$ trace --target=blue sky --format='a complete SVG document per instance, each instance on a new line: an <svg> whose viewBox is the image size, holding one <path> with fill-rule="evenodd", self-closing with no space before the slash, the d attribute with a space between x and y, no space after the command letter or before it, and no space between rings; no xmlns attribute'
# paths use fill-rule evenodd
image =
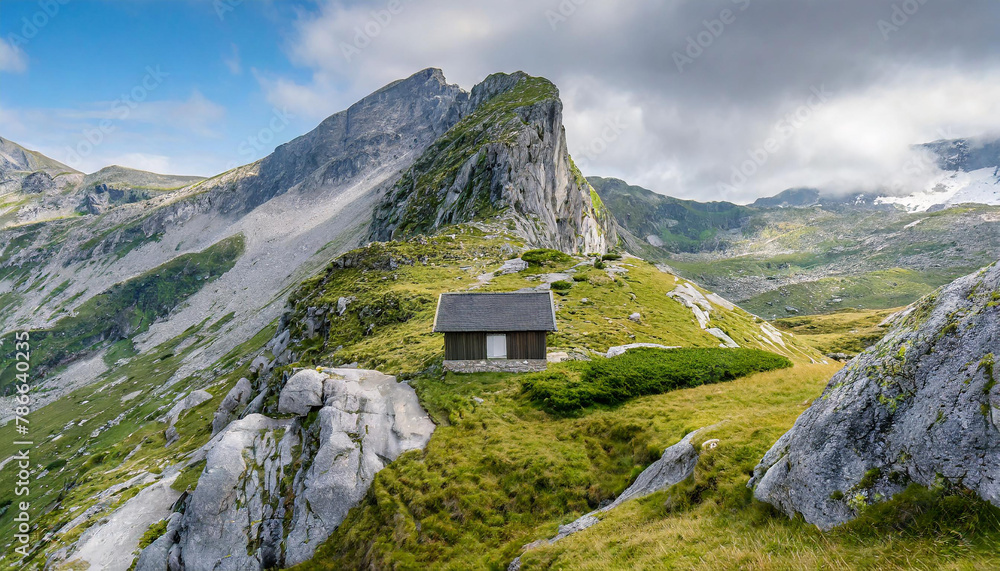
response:
<svg viewBox="0 0 1000 571"><path fill-rule="evenodd" d="M686 198L745 202L798 185L845 191L912 189L913 144L948 137L1000 137L1000 2L980 0L957 3L924 0L841 0L834 2L787 0L650 0L636 3L605 0L372 0L365 2L330 0L3 0L0 4L0 135L89 173L111 163L167 173L209 175L255 160L383 85L429 67L440 67L449 81L468 89L491 72L521 70L551 79L560 88L569 150L586 174L616 176L663 193ZM752 159L752 174L735 176Z"/></svg>
<svg viewBox="0 0 1000 571"><path fill-rule="evenodd" d="M111 161L147 169L207 175L221 171L231 163L244 163L259 158L281 143L315 126L314 119L293 119L276 134L268 146L245 143L270 122L274 105L268 101L257 78L280 74L291 79L309 75L292 66L283 50L284 38L300 9L290 4L246 1L242 3L132 1L128 2L49 1L4 1L0 9L0 35L20 52L14 64L0 74L0 134L90 173ZM106 118L113 122L102 131L99 119ZM89 148L84 140L97 141L100 132L100 143ZM123 96L135 102L132 108Z"/></svg>

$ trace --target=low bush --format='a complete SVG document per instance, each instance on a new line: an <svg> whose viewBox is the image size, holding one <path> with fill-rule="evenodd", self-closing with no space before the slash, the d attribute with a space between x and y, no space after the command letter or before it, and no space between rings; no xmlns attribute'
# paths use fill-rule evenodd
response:
<svg viewBox="0 0 1000 571"><path fill-rule="evenodd" d="M205 459L196 463L183 468L171 485L174 490L181 492L192 490L196 487L201 474L206 464Z"/></svg>
<svg viewBox="0 0 1000 571"><path fill-rule="evenodd" d="M548 412L560 414L572 413L593 404L616 405L638 396L662 393L677 389L732 380L754 373L789 367L793 364L783 356L755 349L687 348L667 350L654 348L637 348L617 357L594 360L578 377L562 372L549 372L529 375L522 381L522 392Z"/></svg>
<svg viewBox="0 0 1000 571"><path fill-rule="evenodd" d="M912 484L889 500L865 507L857 518L838 528L837 532L861 540L872 540L885 541L888 536L939 538L950 537L959 541L965 541L974 536L1000 533L1000 508L980 498L973 492L963 489L929 489L917 484Z"/></svg>
<svg viewBox="0 0 1000 571"><path fill-rule="evenodd" d="M53 471L58 470L67 465L67 460L63 459L58 459L51 462L45 466L45 470L49 471Z"/></svg>
<svg viewBox="0 0 1000 571"><path fill-rule="evenodd" d="M144 549L154 542L157 539L166 533L166 529L168 521L164 519L150 525L149 527L140 539L138 546L140 550Z"/></svg>
<svg viewBox="0 0 1000 571"><path fill-rule="evenodd" d="M572 287L573 284L568 281L560 280L551 283L550 286L552 290L558 293L563 293L569 291Z"/></svg>
<svg viewBox="0 0 1000 571"><path fill-rule="evenodd" d="M609 254L604 254L601 259L605 261L612 260L619 260L623 257L619 254L615 253L607 253Z"/></svg>
<svg viewBox="0 0 1000 571"><path fill-rule="evenodd" d="M558 250L548 249L533 249L525 252L521 255L521 259L533 266L551 265L570 262L573 259L567 254Z"/></svg>

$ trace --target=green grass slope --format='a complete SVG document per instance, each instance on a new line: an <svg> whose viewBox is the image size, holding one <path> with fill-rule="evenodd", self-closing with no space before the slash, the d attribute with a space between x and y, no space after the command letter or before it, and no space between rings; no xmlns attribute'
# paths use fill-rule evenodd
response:
<svg viewBox="0 0 1000 571"><path fill-rule="evenodd" d="M486 278L518 244L471 228L456 228L453 234L371 246L350 254L305 284L293 297L299 320L318 308L332 309L341 297L357 298L317 336L302 343L304 365L358 361L406 377L439 426L425 450L408 452L379 473L364 500L301 569L503 569L529 542L553 536L558 527L618 496L661 451L695 428L719 424L699 438L720 438L719 447L704 451L694 477L670 490L612 511L596 528L553 546L526 552L524 569L741 568L855 568L890 561L890 569L925 560L929 567L990 565L1000 558L985 547L995 537L991 527L959 537L929 537L908 527L885 536L853 531L821 533L753 501L745 485L755 463L819 393L839 365L810 363L811 351L790 335L785 338L794 367L751 374L734 380L632 398L620 404L589 404L570 413L550 413L524 389L535 375L489 373L461 375L440 371L442 339L429 332L436 293L471 288L504 292L553 280L564 283L556 297L560 330L549 337L550 349L593 355L594 362L574 361L550 365L547 375L582 378L591 367L607 361L596 354L615 344L642 341L706 348L718 347L718 340L702 331L688 308L666 295L683 281L639 259L608 260L603 271L588 259L535 255L541 262L524 272ZM775 349L757 336L761 324L748 313L713 306L712 322L746 347ZM632 311L642 314L638 322L627 318Z"/></svg>

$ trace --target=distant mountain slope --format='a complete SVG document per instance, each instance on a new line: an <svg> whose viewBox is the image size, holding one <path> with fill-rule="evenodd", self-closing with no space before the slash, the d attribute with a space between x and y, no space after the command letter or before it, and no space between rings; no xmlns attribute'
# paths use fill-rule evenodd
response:
<svg viewBox="0 0 1000 571"><path fill-rule="evenodd" d="M0 233L0 279L5 287L0 294L0 304L7 308L0 320L2 331L45 327L115 285L168 263L179 256L199 252L237 234L245 237L245 248L230 270L156 322L136 342L142 347L154 347L191 328L205 325L206 316L229 316L197 358L184 363L185 375L203 370L227 351L251 337L279 315L286 290L329 256L360 243L381 183L393 181L412 160L458 117L448 110L462 99L460 88L447 84L439 70L425 70L376 92L345 111L326 119L317 129L282 146L267 158L174 191L169 188L192 180L111 166L85 178L89 185L80 199L104 198L103 204L93 201L89 216L79 216L81 202L68 193L63 208L71 213L62 219L16 227ZM59 397L60 387L70 381L86 383L114 369L95 367L87 373L56 371L46 379L51 388L44 401ZM150 196L134 203L137 192L147 192Z"/></svg>
<svg viewBox="0 0 1000 571"><path fill-rule="evenodd" d="M194 176L168 175L160 174L114 165L100 169L94 173L85 175L83 182L84 186L103 184L111 188L123 188L146 189L161 191L177 190L204 179L206 177Z"/></svg>
<svg viewBox="0 0 1000 571"><path fill-rule="evenodd" d="M932 152L938 157L938 166L942 169L948 171L960 171L969 172L985 168L996 167L1000 164L1000 140L959 138L961 139L944 139L917 146Z"/></svg>
<svg viewBox="0 0 1000 571"><path fill-rule="evenodd" d="M725 249L729 238L722 233L729 230L741 229L748 225L754 212L749 208L726 202L714 202L704 203L665 196L638 186L630 185L620 179L596 177L588 177L603 202L624 227L636 236L666 250L692 252L704 250Z"/></svg>
<svg viewBox="0 0 1000 571"><path fill-rule="evenodd" d="M79 171L35 151L29 150L22 146L0 136L0 175L5 176L13 172L29 172L44 171L54 175L60 173L78 173Z"/></svg>
<svg viewBox="0 0 1000 571"><path fill-rule="evenodd" d="M83 174L70 167L37 152L28 149L0 136L0 227L27 218L19 215L20 211L28 212L39 209L43 203L58 204L57 210L67 201L59 199L62 193L77 186L82 182Z"/></svg>
<svg viewBox="0 0 1000 571"><path fill-rule="evenodd" d="M78 214L98 214L117 205L146 200L156 195L180 189L202 180L204 177L165 175L115 165L103 168L94 173L86 175L40 153L28 150L16 143L0 137L0 227L72 217Z"/></svg>
<svg viewBox="0 0 1000 571"><path fill-rule="evenodd" d="M700 203L664 197L638 187L604 183L602 197L627 232L646 239L629 247L645 256L664 260L677 272L716 291L758 315L772 318L804 313L825 313L847 308L880 309L905 305L938 287L1000 256L1000 207L987 205L940 208L930 212L909 212L874 196L859 194L831 198L811 189L792 189L747 207L731 205L726 212L739 212L741 216L716 220L700 213L719 208L719 203ZM665 227L665 231L688 228L691 233L702 232L711 239L684 243L666 242L646 232ZM681 222L661 210L665 204L685 205L685 211L699 213Z"/></svg>

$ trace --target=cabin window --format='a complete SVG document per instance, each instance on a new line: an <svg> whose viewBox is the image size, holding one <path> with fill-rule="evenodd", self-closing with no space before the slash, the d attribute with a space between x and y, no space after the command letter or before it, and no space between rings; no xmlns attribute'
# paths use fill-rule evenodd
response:
<svg viewBox="0 0 1000 571"><path fill-rule="evenodd" d="M487 358L492 359L504 359L507 357L506 342L506 334L490 334L486 336L487 346Z"/></svg>

